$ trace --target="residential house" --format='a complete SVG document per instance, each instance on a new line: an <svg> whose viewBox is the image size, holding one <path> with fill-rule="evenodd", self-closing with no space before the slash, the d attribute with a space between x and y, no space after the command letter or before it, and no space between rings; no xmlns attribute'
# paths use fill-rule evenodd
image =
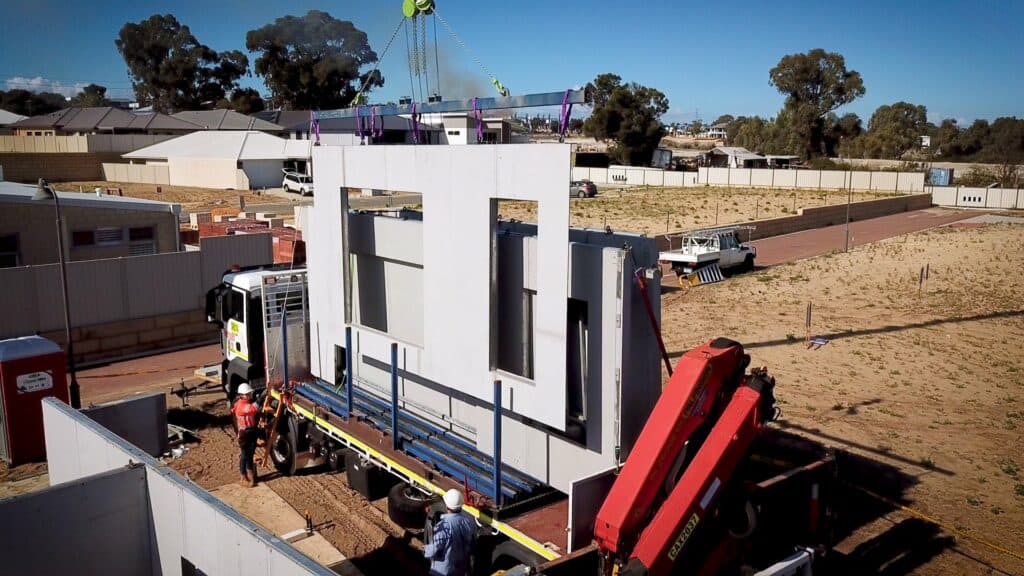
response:
<svg viewBox="0 0 1024 576"><path fill-rule="evenodd" d="M310 155L311 140L285 139L256 130L242 131L204 130L171 139L124 154L123 158L135 163L168 167L168 184L220 189L255 189L267 187L280 187L283 179L282 169L287 168L305 171Z"/></svg>
<svg viewBox="0 0 1024 576"><path fill-rule="evenodd" d="M256 130L273 133L281 133L285 129L281 126L255 117L242 114L232 110L223 109L215 110L193 111L184 111L173 114L173 117L197 125L203 130L240 131Z"/></svg>
<svg viewBox="0 0 1024 576"><path fill-rule="evenodd" d="M58 191L62 220L65 258L70 261L113 258L178 251L180 205L118 196ZM57 241L53 199L35 200L37 186L0 181L0 267L45 264L58 262Z"/></svg>
<svg viewBox="0 0 1024 576"><path fill-rule="evenodd" d="M0 109L0 135L5 134L10 134L11 132L10 125L25 119L27 117L16 114Z"/></svg>
<svg viewBox="0 0 1024 576"><path fill-rule="evenodd" d="M703 155L703 165L713 167L744 168L765 168L769 165L767 158L761 155L753 153L742 147L731 147L721 146L713 149Z"/></svg>
<svg viewBox="0 0 1024 576"><path fill-rule="evenodd" d="M181 134L203 129L199 125L160 113L138 114L108 106L109 107L73 107L60 110L47 114L27 118L14 123L9 126L16 136L89 135L94 134L135 134L168 135Z"/></svg>
<svg viewBox="0 0 1024 576"><path fill-rule="evenodd" d="M727 140L727 124L721 123L710 126L707 130L700 134L701 138L720 140Z"/></svg>

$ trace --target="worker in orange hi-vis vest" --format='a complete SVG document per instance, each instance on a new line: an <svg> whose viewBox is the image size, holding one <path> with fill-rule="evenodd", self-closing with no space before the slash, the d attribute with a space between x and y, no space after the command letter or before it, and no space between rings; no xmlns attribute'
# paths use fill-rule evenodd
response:
<svg viewBox="0 0 1024 576"><path fill-rule="evenodd" d="M254 459L258 436L256 423L258 411L258 407L251 401L252 389L247 383L243 383L237 388L238 397L231 411L236 419L237 426L238 442L240 453L239 461L240 483L244 485L255 486L257 481L257 474Z"/></svg>

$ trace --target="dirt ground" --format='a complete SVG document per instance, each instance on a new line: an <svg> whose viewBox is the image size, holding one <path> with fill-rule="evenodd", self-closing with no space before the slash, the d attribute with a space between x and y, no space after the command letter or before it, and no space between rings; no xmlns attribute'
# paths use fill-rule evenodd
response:
<svg viewBox="0 0 1024 576"><path fill-rule="evenodd" d="M426 565L421 556L418 542L389 520L386 511L386 499L370 502L348 487L345 473L330 473L320 470L287 478L268 468L261 468L262 481L300 513L310 512L316 529L358 568L366 574L425 574ZM238 453L226 404L223 400L215 400L193 409L173 409L169 411L169 421L197 431L202 439L199 443L189 445L189 449L181 458L170 460L169 465L204 488L211 489L240 480L237 469Z"/></svg>
<svg viewBox="0 0 1024 576"><path fill-rule="evenodd" d="M244 198L247 205L255 205L271 203L278 204L286 202L299 203L299 195L271 192L226 190L179 186L159 185L161 191L157 192L158 185L152 184L124 183L97 181L81 182L61 182L57 187L59 190L78 191L80 187L85 192L93 191L96 187L104 188L120 188L125 196L151 200L181 204L184 212L192 212L224 207L238 207L240 197Z"/></svg>
<svg viewBox="0 0 1024 576"><path fill-rule="evenodd" d="M908 506L951 527L935 532L924 552L911 557L912 540L906 539L907 556L878 554L878 542L909 520L920 521L906 512L896 511L863 530L839 550L865 562L862 573L925 574L1024 574L1024 561L980 543L979 539L1024 554L1024 389L1024 277L1024 226L1003 224L980 227L944 227L860 247L850 253L838 253L741 275L720 284L670 291L663 296L662 317L667 348L675 356L708 339L723 335L745 344L755 366L764 364L777 379L776 395L782 412L779 428L897 467L912 483L903 495ZM825 336L830 342L815 351L804 346L807 303L813 303L811 335ZM918 295L921 266L930 267L926 289ZM972 538L957 537L955 529Z"/></svg>
<svg viewBox="0 0 1024 576"><path fill-rule="evenodd" d="M747 222L759 219L796 214L796 209L842 203L847 203L847 193L842 191L781 190L707 187L674 188L646 187L622 188L598 185L599 193L595 198L571 199L570 220L572 226L604 229L607 225L617 231L625 231L654 235L681 230ZM500 205L500 217L536 222L536 203L505 201ZM855 192L851 196L854 202L892 196L888 194Z"/></svg>

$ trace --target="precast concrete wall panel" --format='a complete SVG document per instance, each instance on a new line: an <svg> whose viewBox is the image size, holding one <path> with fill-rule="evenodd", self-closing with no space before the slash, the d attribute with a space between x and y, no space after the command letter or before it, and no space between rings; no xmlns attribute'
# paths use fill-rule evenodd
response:
<svg viewBox="0 0 1024 576"><path fill-rule="evenodd" d="M933 202L934 204L942 206L956 206L957 194L958 190L954 187L930 187L929 190L932 196Z"/></svg>
<svg viewBox="0 0 1024 576"><path fill-rule="evenodd" d="M750 169L750 185L757 187L769 187L773 186L773 170L769 169Z"/></svg>
<svg viewBox="0 0 1024 576"><path fill-rule="evenodd" d="M13 575L46 574L73 574L85 576L133 576L150 573L152 564L145 467L137 466L108 471L83 481L74 481L56 485L44 490L0 501L0 557L3 563L2 573Z"/></svg>
<svg viewBox="0 0 1024 576"><path fill-rule="evenodd" d="M850 184L853 190L870 190L873 174L870 172L861 172L856 171L852 172L851 171Z"/></svg>
<svg viewBox="0 0 1024 576"><path fill-rule="evenodd" d="M750 186L752 181L752 169L744 168L738 168L736 169L731 169L729 173L729 178L732 186Z"/></svg>
<svg viewBox="0 0 1024 576"><path fill-rule="evenodd" d="M796 188L799 170L773 170L774 188Z"/></svg>
<svg viewBox="0 0 1024 576"><path fill-rule="evenodd" d="M877 172L872 174L871 185L871 190L886 191L896 191L897 178L898 174L894 172Z"/></svg>
<svg viewBox="0 0 1024 576"><path fill-rule="evenodd" d="M590 179L590 169L586 167L572 167L572 179L575 180Z"/></svg>
<svg viewBox="0 0 1024 576"><path fill-rule="evenodd" d="M199 252L181 252L139 257L131 261L132 266L122 265L122 286L127 287L127 318L141 318L168 313L198 309L203 307L205 291L199 271L203 255Z"/></svg>
<svg viewBox="0 0 1024 576"><path fill-rule="evenodd" d="M821 179L820 189L824 190L835 189L844 189L847 187L848 179L848 172L842 171L820 171Z"/></svg>
<svg viewBox="0 0 1024 576"><path fill-rule="evenodd" d="M147 570L134 569L130 574L150 573L156 575L180 574L182 557L206 574L329 575L333 573L300 553L286 543L254 524L214 497L153 458L82 414L53 399L47 399L42 403L51 484L77 480L126 466L131 462L144 464L145 483L151 527L132 531L150 538L151 561ZM104 538L124 530L120 529L98 533ZM75 538L63 541L74 545Z"/></svg>
<svg viewBox="0 0 1024 576"><path fill-rule="evenodd" d="M202 257L201 277L202 281L201 292L204 293L221 282L223 275L231 266L236 264L243 267L273 263L273 249L272 238L270 234L244 234L240 235L200 238L200 253Z"/></svg>
<svg viewBox="0 0 1024 576"><path fill-rule="evenodd" d="M680 187L684 186L684 177L688 174L683 172L665 172L663 175L664 185L668 187Z"/></svg>
<svg viewBox="0 0 1024 576"><path fill-rule="evenodd" d="M624 170L626 177L626 183L630 185L641 185L645 184L645 170L633 169L626 169Z"/></svg>
<svg viewBox="0 0 1024 576"><path fill-rule="evenodd" d="M819 188L820 180L820 170L796 170L796 188L805 189L815 189Z"/></svg>
<svg viewBox="0 0 1024 576"><path fill-rule="evenodd" d="M643 170L644 179L643 184L650 186L665 186L665 172L660 170Z"/></svg>
<svg viewBox="0 0 1024 576"><path fill-rule="evenodd" d="M558 429L565 428L565 353L569 200L565 184L570 178L568 145L556 144L522 146L422 147L352 147L343 149L340 186L347 187L423 192L423 301L430 304L424 307L424 353L420 375L487 402L493 401L492 379L501 377L507 398L518 398L513 411ZM491 270L491 242L494 199L537 201L539 206L538 291L535 301L534 351L535 367L533 380L503 373L497 376L490 366L492 333ZM314 159L315 181L331 181L333 177L324 173L339 170L336 165L323 166ZM325 224L338 229L338 221Z"/></svg>
<svg viewBox="0 0 1024 576"><path fill-rule="evenodd" d="M610 183L609 178L609 170L606 168L590 168L590 178L593 182L598 183L602 183L606 184Z"/></svg>
<svg viewBox="0 0 1024 576"><path fill-rule="evenodd" d="M90 407L82 410L90 418L120 437L151 456L158 457L166 452L168 445L166 395L162 393L153 393L123 400Z"/></svg>

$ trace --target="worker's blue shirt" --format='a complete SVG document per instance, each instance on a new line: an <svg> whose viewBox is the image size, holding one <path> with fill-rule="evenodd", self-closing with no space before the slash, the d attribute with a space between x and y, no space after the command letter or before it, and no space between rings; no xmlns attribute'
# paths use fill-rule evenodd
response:
<svg viewBox="0 0 1024 576"><path fill-rule="evenodd" d="M434 527L432 542L424 547L424 556L430 560L430 574L438 576L464 576L469 574L471 557L476 537L476 525L472 517L464 512L443 514Z"/></svg>

